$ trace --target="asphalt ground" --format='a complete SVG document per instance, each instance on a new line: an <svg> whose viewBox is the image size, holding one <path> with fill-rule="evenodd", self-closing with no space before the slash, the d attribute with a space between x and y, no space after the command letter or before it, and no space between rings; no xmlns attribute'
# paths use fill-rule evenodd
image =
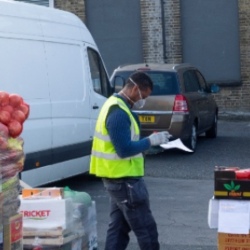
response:
<svg viewBox="0 0 250 250"><path fill-rule="evenodd" d="M219 165L222 166L238 166L242 168L249 168L250 120L246 119L235 119L231 120L225 119L219 119L218 136L216 139L208 139L203 136L199 137L196 153L191 155L185 153L177 150L168 150L160 154L148 156L146 157L145 180L149 190L151 206L152 211L158 226L160 245L163 250L217 250L217 229L209 229L207 220L208 214L208 205L209 199L213 196L214 182L214 167ZM98 249L104 249L104 245L109 218L109 198L100 179L98 179L84 175L57 183L56 186L64 186L68 185L71 189L75 190L88 192L96 202L97 216L97 225ZM127 249L132 250L139 249L135 236L131 232L131 239Z"/></svg>

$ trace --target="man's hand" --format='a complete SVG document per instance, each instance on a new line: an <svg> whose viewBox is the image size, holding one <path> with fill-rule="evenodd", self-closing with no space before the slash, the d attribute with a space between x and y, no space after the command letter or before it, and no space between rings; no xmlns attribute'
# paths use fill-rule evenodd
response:
<svg viewBox="0 0 250 250"><path fill-rule="evenodd" d="M169 142L169 138L170 138L173 136L166 131L162 131L164 132L159 132L151 134L148 138L149 138L151 145L152 146L156 146L162 144L168 143Z"/></svg>

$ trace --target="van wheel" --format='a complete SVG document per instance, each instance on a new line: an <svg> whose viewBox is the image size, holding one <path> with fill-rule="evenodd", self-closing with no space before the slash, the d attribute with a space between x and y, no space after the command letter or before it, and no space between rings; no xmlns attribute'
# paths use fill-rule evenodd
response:
<svg viewBox="0 0 250 250"><path fill-rule="evenodd" d="M194 153L196 149L197 141L197 128L195 124L193 124L190 136L189 137L185 142L184 144L190 149L194 151L191 153Z"/></svg>
<svg viewBox="0 0 250 250"><path fill-rule="evenodd" d="M217 115L215 115L213 124L211 128L210 129L205 132L207 133L205 133L207 138L216 138L217 136Z"/></svg>

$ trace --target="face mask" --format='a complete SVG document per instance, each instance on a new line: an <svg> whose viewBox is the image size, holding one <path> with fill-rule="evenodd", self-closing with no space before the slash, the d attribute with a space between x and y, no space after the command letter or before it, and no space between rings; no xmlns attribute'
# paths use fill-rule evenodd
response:
<svg viewBox="0 0 250 250"><path fill-rule="evenodd" d="M137 109L140 109L144 107L146 100L145 99L142 99L138 100L138 101L134 103L133 107Z"/></svg>
<svg viewBox="0 0 250 250"><path fill-rule="evenodd" d="M144 107L146 100L142 98L141 92L137 84L130 78L129 79L130 81L138 87L139 97L140 95L140 100L139 100L136 102L134 102L133 107L133 108L140 109Z"/></svg>

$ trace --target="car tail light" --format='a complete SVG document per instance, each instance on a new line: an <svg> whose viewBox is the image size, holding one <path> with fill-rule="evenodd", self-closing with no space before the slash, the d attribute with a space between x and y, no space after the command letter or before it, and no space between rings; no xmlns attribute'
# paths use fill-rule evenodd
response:
<svg viewBox="0 0 250 250"><path fill-rule="evenodd" d="M189 112L188 106L186 98L182 95L176 95L174 103L173 111L176 112Z"/></svg>

